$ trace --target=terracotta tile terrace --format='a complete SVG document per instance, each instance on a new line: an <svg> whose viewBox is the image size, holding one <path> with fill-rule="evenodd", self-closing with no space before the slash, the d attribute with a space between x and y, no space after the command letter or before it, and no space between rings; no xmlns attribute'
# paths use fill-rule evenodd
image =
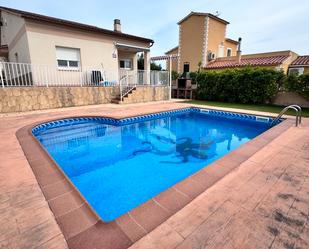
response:
<svg viewBox="0 0 309 249"><path fill-rule="evenodd" d="M191 106L183 103L168 102L127 105L111 105L89 106L30 112L18 114L0 115L0 221L0 248L150 248L309 248L309 183L308 179L309 167L309 119L304 118L300 127L294 127L294 119L288 119L222 158L112 222L106 223L99 221L87 204L77 193L38 146L29 135L29 130L33 124L55 119L76 116L106 116L119 118L181 108ZM251 111L244 111L248 113L270 115Z"/></svg>

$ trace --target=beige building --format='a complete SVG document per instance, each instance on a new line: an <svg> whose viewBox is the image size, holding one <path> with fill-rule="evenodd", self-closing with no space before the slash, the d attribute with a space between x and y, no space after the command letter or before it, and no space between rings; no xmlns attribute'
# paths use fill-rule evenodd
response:
<svg viewBox="0 0 309 249"><path fill-rule="evenodd" d="M290 64L289 69L289 74L292 73L304 74L308 74L309 72L309 55L305 55L303 56L299 56Z"/></svg>
<svg viewBox="0 0 309 249"><path fill-rule="evenodd" d="M4 7L0 7L1 20L0 49L0 55L2 59L10 62L25 63L30 63L34 65L54 66L56 70L65 74L70 71L70 77L85 77L78 74L73 73L88 70L90 74L97 70L103 70L108 75L103 75L110 81L118 81L123 72L131 74L135 74L137 70L137 53L143 52L145 60L145 70L150 72L150 48L154 42L152 39L145 38L123 33L121 31L121 25L119 19L114 20L114 30L103 29L98 27L74 22L23 11ZM40 77L37 75L31 75L34 77Z"/></svg>
<svg viewBox="0 0 309 249"><path fill-rule="evenodd" d="M228 23L227 21L209 13L192 12L178 22L179 28L179 42L178 46L166 52L166 55L178 56L178 59L172 61L171 69L181 74L185 72L193 71L197 71L199 68L203 70L221 70L229 68L243 67L248 66L272 68L278 70L282 70L286 73L297 70L299 74L309 72L309 56L299 56L295 53L291 51L280 51L242 55L240 49L241 38L237 41L227 38L226 33ZM170 66L168 61L166 66Z"/></svg>
<svg viewBox="0 0 309 249"><path fill-rule="evenodd" d="M179 28L179 42L178 46L165 53L168 55L178 55L178 61L172 63L172 70L176 71L179 73L198 70L199 66L204 67L211 61L217 58L224 57L235 56L238 44L238 42L226 37L226 29L229 22L209 13L190 12L191 13L178 22Z"/></svg>
<svg viewBox="0 0 309 249"><path fill-rule="evenodd" d="M241 55L240 51L236 56L228 57L217 58L206 65L203 69L206 70L223 70L229 68L237 68L249 66L271 68L277 70L281 70L287 73L290 65L298 56L297 54L291 51L287 50L288 51L280 51L264 53Z"/></svg>

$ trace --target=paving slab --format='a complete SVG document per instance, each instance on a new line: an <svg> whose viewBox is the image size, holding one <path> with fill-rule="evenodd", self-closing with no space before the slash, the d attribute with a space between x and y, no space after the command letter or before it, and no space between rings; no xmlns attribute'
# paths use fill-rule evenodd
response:
<svg viewBox="0 0 309 249"><path fill-rule="evenodd" d="M207 169L188 178L187 182L176 185L167 192L152 199L153 205L140 207L141 212L132 212L108 226L88 216L82 216L90 210L84 210L85 203L80 201L65 180L44 161L45 157L40 157L34 148L22 148L20 143L27 144L30 140L19 141L15 135L18 130L33 123L73 116L100 115L118 118L187 107L192 105L176 102L160 102L140 104L88 106L10 114L0 114L0 221L0 248L126 248L130 246L134 248L291 248L308 248L309 226L308 218L309 210L309 184L308 177L309 171L309 119L304 118L301 127L295 128L292 121L283 122L273 133L262 134L253 142L239 148L238 152L218 161ZM272 114L252 111L209 107L216 109L266 115ZM153 217L148 218L144 210L153 210ZM84 222L78 222L71 228L79 217ZM171 201L171 195L176 198L175 202ZM29 155L28 161L24 153Z"/></svg>

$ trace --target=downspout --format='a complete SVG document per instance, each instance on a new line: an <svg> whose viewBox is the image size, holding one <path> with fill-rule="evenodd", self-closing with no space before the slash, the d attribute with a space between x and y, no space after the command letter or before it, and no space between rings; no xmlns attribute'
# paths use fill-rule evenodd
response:
<svg viewBox="0 0 309 249"><path fill-rule="evenodd" d="M172 87L172 55L170 55L169 58L169 100L171 100L171 99L172 91L171 93Z"/></svg>

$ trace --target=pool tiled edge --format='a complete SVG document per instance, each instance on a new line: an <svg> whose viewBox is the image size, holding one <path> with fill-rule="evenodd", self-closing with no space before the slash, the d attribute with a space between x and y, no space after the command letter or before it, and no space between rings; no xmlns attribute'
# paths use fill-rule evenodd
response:
<svg viewBox="0 0 309 249"><path fill-rule="evenodd" d="M220 111L211 109L207 109L192 107L187 108L183 108L155 113L141 115L137 115L132 117L127 117L118 119L116 118L96 116L94 117L91 116L87 117L78 117L66 118L58 120L54 120L49 122L44 122L37 125L32 128L32 133L35 135L43 130L72 124L77 122L82 123L87 122L90 120L99 121L105 124L110 125L120 126L132 124L138 122L151 120L155 118L163 118L185 113L190 112L194 112L199 113L210 116L222 117L226 118L262 122L271 124L274 119L267 117L248 114L231 112L225 111Z"/></svg>
<svg viewBox="0 0 309 249"><path fill-rule="evenodd" d="M105 223L99 220L73 186L69 184L66 178L40 145L32 135L31 130L34 126L45 121L40 121L22 128L16 134L31 167L35 175L45 197L70 247L77 248L100 247L103 243L106 249L109 245L115 248L126 248L151 231L187 204L197 196L249 158L249 157L262 148L276 137L282 132L291 126L291 120L286 120L225 156L151 199L145 203L126 214L109 223Z"/></svg>

